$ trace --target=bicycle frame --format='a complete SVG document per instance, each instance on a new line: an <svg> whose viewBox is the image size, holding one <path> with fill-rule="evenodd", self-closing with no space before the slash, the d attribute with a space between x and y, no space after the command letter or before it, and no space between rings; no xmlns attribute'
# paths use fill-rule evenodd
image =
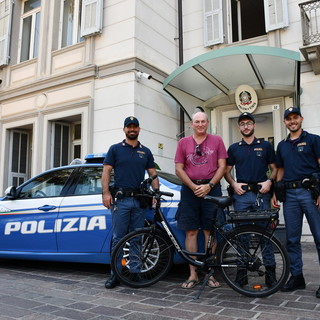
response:
<svg viewBox="0 0 320 320"><path fill-rule="evenodd" d="M212 264L208 265L207 259L212 256L212 247L215 237L217 233L225 240L238 252L238 250L234 246L228 239L227 235L228 231L220 230L229 222L225 222L218 227L215 222L218 210L218 207L215 203L214 208L214 214L212 222L212 225L206 246L205 252L190 252L182 248L182 247L178 240L172 231L171 227L167 222L165 217L160 207L161 206L160 201L158 201L155 208L154 219L154 226L158 223L161 225L167 234L178 253L185 261L194 266L202 268L205 267L226 267L229 265ZM205 257L204 261L200 261L189 256ZM276 227L278 224L277 222L271 233L269 233L271 238L273 237ZM261 242L261 238L259 244L257 247L258 248ZM266 232L268 223L266 223ZM241 255L239 252L239 256Z"/></svg>
<svg viewBox="0 0 320 320"><path fill-rule="evenodd" d="M111 261L112 269L121 282L135 288L145 287L153 284L160 280L168 273L173 261L173 247L183 260L206 274L195 298L198 299L213 275L217 268L221 268L221 274L227 284L237 292L250 297L264 297L277 292L286 281L289 275L289 256L281 243L274 235L279 217L279 209L265 209L238 211L228 210L233 201L231 197L220 196L222 197L207 196L203 199L213 202L213 217L208 237L204 252L189 252L182 247L167 221L161 209L161 196L173 197L172 193L151 189L151 183L156 176L144 180L141 186L141 196L157 199L154 210L153 223L147 227L132 231L119 241L113 251ZM227 210L227 218L224 224L216 221L219 210ZM213 253L212 248L217 234L221 238ZM229 223L233 225L230 229L226 228Z"/></svg>
<svg viewBox="0 0 320 320"><path fill-rule="evenodd" d="M206 196L204 199L212 202L213 217L208 237L204 235L207 241L204 252L191 252L184 249L168 223L161 209L161 196L173 197L173 193L150 190L140 196L153 197L157 200L155 204L153 222L147 227L135 230L125 236L116 246L112 254L112 268L119 280L126 284L135 288L145 287L154 284L167 274L173 261L173 247L183 260L206 274L195 298L199 298L201 293L207 285L217 268L221 268L221 274L228 285L236 291L250 297L263 297L277 292L286 281L289 274L289 257L280 241L274 236L279 216L279 209L269 209L238 211L228 210L233 199L229 197L220 197ZM226 210L227 218L225 222L216 221L219 210ZM215 237L221 235L217 247L213 251ZM232 228L226 228L227 224L232 224ZM151 183L153 177L146 180ZM269 227L273 223L273 228Z"/></svg>

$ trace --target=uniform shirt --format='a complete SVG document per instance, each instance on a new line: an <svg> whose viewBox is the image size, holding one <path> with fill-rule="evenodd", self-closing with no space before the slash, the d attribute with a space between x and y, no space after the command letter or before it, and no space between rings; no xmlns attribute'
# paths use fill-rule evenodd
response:
<svg viewBox="0 0 320 320"><path fill-rule="evenodd" d="M201 155L197 154L196 149L197 144L192 135L184 138L179 141L175 157L175 163L180 163L184 164L184 169L189 178L193 180L204 179L211 179L217 171L218 167L218 160L227 158L227 154L226 149L221 137L209 134L207 134L206 139L200 144L198 149L201 153Z"/></svg>
<svg viewBox="0 0 320 320"><path fill-rule="evenodd" d="M262 182L267 180L267 172L269 168L269 164L275 163L275 153L272 145L268 142L260 139L254 138L254 140L251 144L247 144L242 138L242 141L235 143L230 146L228 150L228 154L227 165L231 166L235 166L236 172L237 182L242 183L253 183Z"/></svg>
<svg viewBox="0 0 320 320"><path fill-rule="evenodd" d="M288 137L280 142L277 147L276 164L278 168L284 168L284 172L283 181L293 181L302 180L307 177L308 177L313 173L320 172L319 167L318 158L320 158L320 136L308 133L307 131L303 131L299 138L292 140Z"/></svg>
<svg viewBox="0 0 320 320"><path fill-rule="evenodd" d="M104 160L103 164L112 166L114 170L115 187L119 188L128 189L137 189L140 187L140 183L144 180L145 172L146 169L155 168L154 158L150 150L139 142L137 146L133 147L125 142L124 140L117 144L112 145L109 150Z"/></svg>

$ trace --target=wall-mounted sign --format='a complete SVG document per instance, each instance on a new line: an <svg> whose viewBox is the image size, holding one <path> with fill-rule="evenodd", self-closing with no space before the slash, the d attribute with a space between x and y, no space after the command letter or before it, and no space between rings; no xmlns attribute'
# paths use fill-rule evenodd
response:
<svg viewBox="0 0 320 320"><path fill-rule="evenodd" d="M257 95L254 89L251 87L247 85L241 85L236 89L235 94L235 98L236 104L241 113L246 112L253 113L257 107L258 103Z"/></svg>

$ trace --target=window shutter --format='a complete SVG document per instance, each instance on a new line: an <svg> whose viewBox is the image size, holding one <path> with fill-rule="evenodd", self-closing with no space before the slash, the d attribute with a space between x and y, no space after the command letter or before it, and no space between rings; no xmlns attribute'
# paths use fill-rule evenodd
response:
<svg viewBox="0 0 320 320"><path fill-rule="evenodd" d="M289 25L288 12L288 7L287 0L264 0L265 16L266 32L286 27Z"/></svg>
<svg viewBox="0 0 320 320"><path fill-rule="evenodd" d="M224 43L223 32L223 19L222 4L222 0L203 0L204 12L204 46L211 46L215 44Z"/></svg>
<svg viewBox="0 0 320 320"><path fill-rule="evenodd" d="M8 64L9 62L10 37L11 27L12 16L13 2L12 0L0 0L0 66L4 66Z"/></svg>
<svg viewBox="0 0 320 320"><path fill-rule="evenodd" d="M84 37L92 35L96 33L101 33L102 31L103 5L103 0L83 0L82 3L81 26L81 37Z"/></svg>

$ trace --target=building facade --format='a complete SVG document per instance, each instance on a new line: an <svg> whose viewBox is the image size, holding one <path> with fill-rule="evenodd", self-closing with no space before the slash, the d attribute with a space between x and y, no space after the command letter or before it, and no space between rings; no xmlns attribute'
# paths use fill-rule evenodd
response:
<svg viewBox="0 0 320 320"><path fill-rule="evenodd" d="M172 160L175 147L179 110L175 102L162 89L163 79L177 66L176 23L176 5L173 1L97 0L56 0L52 1L36 0L20 1L0 0L1 62L0 77L1 81L0 92L0 122L1 154L0 159L1 195L7 186L19 184L32 176L49 168L70 163L73 158L83 158L87 153L98 152L106 152L110 145L123 139L123 119L129 115L135 115L141 122L141 141L150 147L157 159L159 166L172 171L173 165ZM152 75L152 79L137 78L138 70Z"/></svg>
<svg viewBox="0 0 320 320"><path fill-rule="evenodd" d="M317 115L319 109L320 89L320 1L276 0L21 0L0 0L0 177L0 191L2 195L7 186L19 184L34 175L52 167L67 164L74 158L82 158L88 153L106 151L111 144L123 139L123 119L130 114L138 117L142 128L140 140L150 147L160 168L170 172L174 171L173 159L178 138L189 133L188 123L190 114L195 107L200 106L210 115L211 132L221 135L227 146L240 138L235 121L240 113L235 97L239 85L250 85L257 94L257 102L254 111L258 124L257 135L276 144L287 135L282 120L283 110L291 106L300 106L305 119L304 129L320 135L320 119ZM263 65L267 66L266 70L261 70L260 88L250 83L248 75L241 70L243 54L248 57L257 52ZM206 77L226 95L213 94L204 100L195 95L202 89L196 78L188 77L189 68ZM190 62L209 54L220 56L224 57L224 52L232 53L220 64L216 64L211 75L206 75L207 70ZM177 82L177 86L189 88L183 102L166 88L166 83L173 87L180 64L186 71ZM268 59L268 49L277 49L277 58L285 56L289 51L295 53L294 63L295 73L288 73L284 67L292 61ZM298 93L288 89L282 81L286 76L295 80ZM224 82L218 81L217 69L225 78ZM242 52L245 47L250 47L250 54ZM264 76L270 77L263 87ZM181 113L180 107L189 114ZM241 55L236 51L242 47Z"/></svg>

